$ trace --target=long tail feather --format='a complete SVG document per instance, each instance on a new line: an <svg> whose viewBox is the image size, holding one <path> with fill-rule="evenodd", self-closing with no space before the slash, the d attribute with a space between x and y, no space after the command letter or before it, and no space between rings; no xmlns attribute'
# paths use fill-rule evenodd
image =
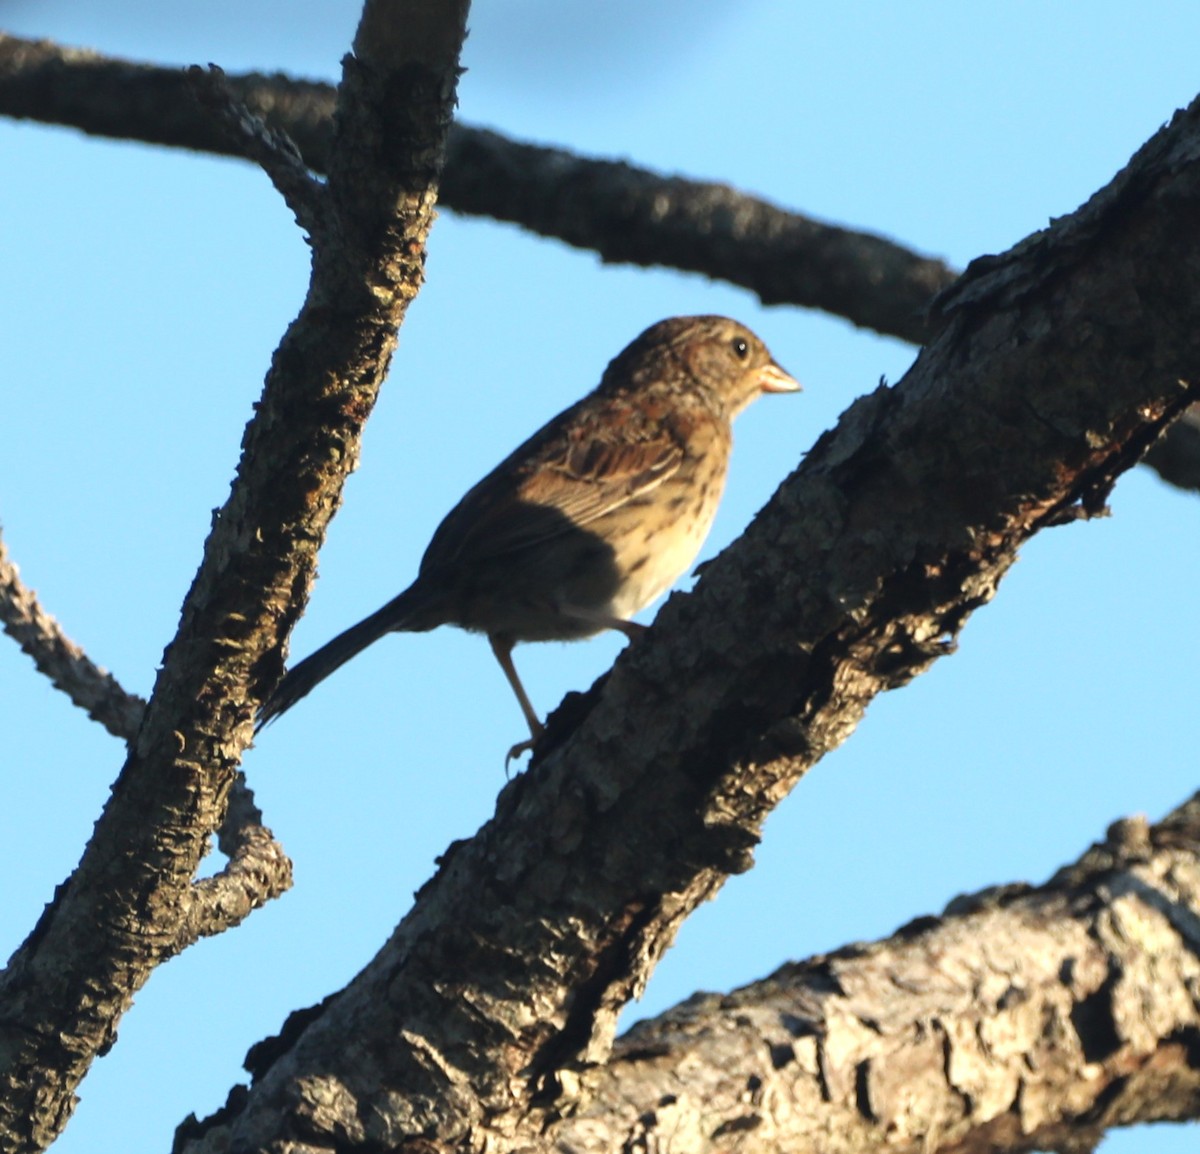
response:
<svg viewBox="0 0 1200 1154"><path fill-rule="evenodd" d="M377 611L337 636L290 669L261 708L255 726L256 733L287 711L321 682L354 657L387 633L405 628L405 620L409 615L408 590Z"/></svg>

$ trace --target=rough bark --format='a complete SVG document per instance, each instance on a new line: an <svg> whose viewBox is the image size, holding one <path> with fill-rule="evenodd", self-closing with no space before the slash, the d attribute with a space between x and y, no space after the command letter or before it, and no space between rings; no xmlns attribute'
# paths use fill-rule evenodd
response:
<svg viewBox="0 0 1200 1154"><path fill-rule="evenodd" d="M152 970L210 926L189 916L198 909L191 884L210 837L220 824L257 705L281 666L280 642L303 606L319 546L357 452L361 427L372 407L404 313L421 282L424 251L453 101L466 3L436 4L424 0L369 0L340 92L327 184L311 183L314 265L309 295L274 358L256 418L247 429L232 495L219 513L136 739L81 862L0 976L0 1148L38 1151L53 1141L73 1110L75 1086L113 1038L117 1021ZM404 27L405 43L397 46L387 27Z"/></svg>
<svg viewBox="0 0 1200 1154"><path fill-rule="evenodd" d="M181 900L184 927L180 934L179 949L204 936L211 936L238 925L254 910L286 892L292 885L292 864L266 825L242 774L237 774L231 787L226 812L217 833L217 844L228 861L214 876L195 881ZM126 692L113 676L94 664L40 603L35 593L23 584L16 565L9 559L4 543L0 539L0 623L55 686L111 733L128 744L136 737L147 706L141 698Z"/></svg>
<svg viewBox="0 0 1200 1154"><path fill-rule="evenodd" d="M544 1145L567 1154L670 1148L673 1154L702 1154L736 1148L743 1154L926 1154L1017 1154L1037 1150L1092 1150L1110 1127L1141 1121L1194 1119L1200 1109L1200 800L1194 798L1155 827L1138 818L1113 824L1106 839L1041 887L1009 886L954 901L944 916L918 919L887 940L810 959L727 996L699 995L654 1021L640 1023L619 1041L608 1065L584 1072L574 1093L579 1110L550 1124Z"/></svg>
<svg viewBox="0 0 1200 1154"><path fill-rule="evenodd" d="M252 1054L253 1088L235 1094L223 1114L180 1135L184 1150L333 1150L444 1146L508 1150L544 1144L546 1129L581 1107L579 1072L608 1058L617 1011L639 989L685 917L732 873L746 870L765 815L819 758L847 738L875 694L904 684L948 652L969 614L990 600L1022 543L1039 530L1098 513L1114 481L1200 393L1200 333L1191 314L1200 289L1200 102L1146 145L1123 173L1083 208L1000 257L977 262L935 310L940 329L902 383L855 402L734 546L708 566L693 595L672 597L647 637L628 648L605 681L557 715L530 771L502 792L494 819L470 842L454 845L384 949L349 986ZM895 1073L863 1086L866 1113L879 1117L903 1109Z"/></svg>

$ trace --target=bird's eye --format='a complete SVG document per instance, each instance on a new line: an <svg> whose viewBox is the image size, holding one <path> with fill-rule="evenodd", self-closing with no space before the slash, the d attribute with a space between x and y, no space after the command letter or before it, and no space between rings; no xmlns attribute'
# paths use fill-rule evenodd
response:
<svg viewBox="0 0 1200 1154"><path fill-rule="evenodd" d="M741 337L733 338L731 343L734 353L739 359L744 360L748 357L749 351L749 347L747 341Z"/></svg>

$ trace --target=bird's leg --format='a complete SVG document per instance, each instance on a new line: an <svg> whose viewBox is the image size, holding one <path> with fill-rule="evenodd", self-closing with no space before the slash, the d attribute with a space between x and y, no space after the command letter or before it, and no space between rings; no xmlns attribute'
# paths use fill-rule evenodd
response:
<svg viewBox="0 0 1200 1154"><path fill-rule="evenodd" d="M489 634L488 638L493 652L516 696L531 733L531 739L527 742L516 743L509 752L506 761L518 757L533 747L544 731L544 727L540 721L532 704L522 685L512 659L513 641L503 635Z"/></svg>
<svg viewBox="0 0 1200 1154"><path fill-rule="evenodd" d="M545 730L518 676L512 657L514 642L504 635L489 634L488 638L493 652L518 700L520 707L530 729L531 739L513 744L506 757L506 763L519 757L533 748ZM639 623L606 616L588 615L585 619L594 622L602 627L621 631L631 642L647 632L648 627Z"/></svg>

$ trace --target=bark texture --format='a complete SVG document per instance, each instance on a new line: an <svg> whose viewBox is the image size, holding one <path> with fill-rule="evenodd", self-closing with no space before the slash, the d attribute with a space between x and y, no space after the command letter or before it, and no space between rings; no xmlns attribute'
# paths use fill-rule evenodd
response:
<svg viewBox="0 0 1200 1154"><path fill-rule="evenodd" d="M178 948L236 926L257 908L287 891L292 885L292 864L266 825L242 774L237 774L231 787L225 814L217 833L217 845L229 861L212 877L194 881L180 900L184 916ZM35 593L25 586L0 539L0 622L52 683L112 734L129 744L136 737L146 709L146 701L124 691L114 677L93 663L39 602Z"/></svg>
<svg viewBox="0 0 1200 1154"><path fill-rule="evenodd" d="M786 966L769 978L727 996L699 995L655 1021L639 1023L617 1045L607 1066L584 1073L574 1093L579 1109L549 1126L545 1145L567 1154L594 1154L615 1150L662 1150L690 1154L738 1149L743 1154L920 1154L934 1149L952 1154L1016 1154L1037 1150L1092 1150L1109 1128L1133 1121L1194 1119L1200 1106L1200 803L1194 798L1155 827L1138 818L1114 824L1105 840L1041 887L1011 886L956 900L943 917L918 919L887 940Z"/></svg>
<svg viewBox="0 0 1200 1154"><path fill-rule="evenodd" d="M281 640L303 606L318 548L357 452L360 430L373 404L408 303L418 290L457 75L457 47L464 33L466 4L415 0L371 0L339 96L327 184L311 183L314 267L308 298L276 354L228 502L220 509L138 734L82 860L0 976L0 1149L40 1151L58 1135L73 1109L75 1088L95 1057L112 1043L117 1022L155 966L202 934L238 919L239 895L192 888L196 869L222 819L256 708L281 666ZM406 28L404 47L379 29L389 23Z"/></svg>
<svg viewBox="0 0 1200 1154"><path fill-rule="evenodd" d="M940 329L902 383L859 400L818 444L741 539L708 567L694 594L672 596L649 635L626 650L606 680L557 715L531 769L502 792L494 819L471 841L453 846L386 947L348 987L251 1054L254 1087L233 1097L226 1112L180 1136L182 1150L338 1150L443 1146L508 1150L544 1144L546 1129L582 1107L580 1073L608 1058L617 1010L638 991L685 917L732 873L746 870L765 815L821 756L845 740L876 693L904 684L948 652L968 616L991 598L1022 543L1039 530L1101 512L1110 486L1200 394L1200 334L1192 317L1200 289L1200 104L1175 117L1092 202L1000 257L976 262L934 312ZM857 1089L864 1117L906 1117L904 1077L867 1068Z"/></svg>

